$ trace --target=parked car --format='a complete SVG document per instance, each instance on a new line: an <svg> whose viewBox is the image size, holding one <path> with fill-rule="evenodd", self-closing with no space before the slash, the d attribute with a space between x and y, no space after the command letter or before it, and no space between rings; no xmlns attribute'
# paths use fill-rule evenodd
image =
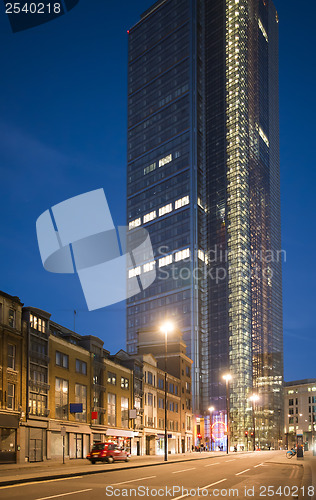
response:
<svg viewBox="0 0 316 500"><path fill-rule="evenodd" d="M93 465L98 461L112 463L115 461L124 461L128 462L130 458L130 454L124 449L113 443L105 443L99 442L95 443L91 451L86 457Z"/></svg>

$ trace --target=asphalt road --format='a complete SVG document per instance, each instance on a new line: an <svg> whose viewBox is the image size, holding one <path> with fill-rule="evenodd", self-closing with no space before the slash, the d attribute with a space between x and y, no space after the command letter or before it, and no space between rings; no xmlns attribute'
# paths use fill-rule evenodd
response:
<svg viewBox="0 0 316 500"><path fill-rule="evenodd" d="M260 499L265 498L297 498L300 493L302 498L301 482L304 468L291 462L282 464L268 462L272 458L277 457L278 452L273 451L250 454L213 457L203 460L195 460L183 463L170 463L148 467L123 470L117 471L113 470L98 474L17 485L0 487L0 500L52 500L56 499L75 500L103 500L109 498L160 498L172 500L179 500L183 498L205 498L209 497L224 498ZM304 499L312 498L311 492L305 491Z"/></svg>

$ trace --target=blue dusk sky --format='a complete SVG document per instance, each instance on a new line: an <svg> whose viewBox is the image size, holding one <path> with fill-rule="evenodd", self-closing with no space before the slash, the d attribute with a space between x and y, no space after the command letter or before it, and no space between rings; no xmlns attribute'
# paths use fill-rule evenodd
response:
<svg viewBox="0 0 316 500"><path fill-rule="evenodd" d="M53 320L73 329L73 310L77 310L76 329L80 334L94 334L103 339L106 348L114 352L125 347L125 302L92 312L88 311L77 275L50 274L43 269L38 249L35 226L38 216L53 205L79 194L98 188L104 188L115 224L125 225L126 169L127 66L127 30L138 21L140 14L152 4L151 0L125 0L118 2L99 0L80 0L78 6L62 17L32 29L13 34L2 6L0 10L1 61L0 104L0 289L10 294L19 296L23 303L49 311ZM315 88L314 20L316 16L316 3L309 0L276 0L280 21L280 124L282 223L282 244L288 256L283 268L285 380L316 377L315 294L315 267L310 259L315 253L316 240L314 219L315 181Z"/></svg>

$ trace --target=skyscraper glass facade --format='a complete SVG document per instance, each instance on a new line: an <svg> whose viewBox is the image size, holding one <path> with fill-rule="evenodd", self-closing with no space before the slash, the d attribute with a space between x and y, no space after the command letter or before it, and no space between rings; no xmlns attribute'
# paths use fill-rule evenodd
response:
<svg viewBox="0 0 316 500"><path fill-rule="evenodd" d="M164 319L172 319L181 330L194 364L193 376L194 408L202 414L212 403L219 412L226 408L224 373L229 370L233 377L230 388L231 436L237 443L244 443L245 433L252 425L252 406L249 398L255 391L260 397L255 409L260 423L261 438L271 442L282 410L282 379L283 371L281 266L278 130L278 17L272 2L265 0L162 0L153 5L129 32L128 181L127 215L130 232L141 225L150 232L156 261L145 263L139 273L156 266L157 280L140 294L128 300L127 317L127 345L129 352L137 352L137 331L149 327L157 330Z"/></svg>

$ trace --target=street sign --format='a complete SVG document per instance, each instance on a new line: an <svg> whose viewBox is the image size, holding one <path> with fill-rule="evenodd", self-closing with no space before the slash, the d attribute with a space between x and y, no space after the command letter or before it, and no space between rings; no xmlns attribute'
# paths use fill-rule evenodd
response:
<svg viewBox="0 0 316 500"><path fill-rule="evenodd" d="M135 409L130 409L129 412L129 418L132 419L136 419L137 417L137 410Z"/></svg>
<svg viewBox="0 0 316 500"><path fill-rule="evenodd" d="M83 404L81 403L74 403L70 404L70 413L83 413Z"/></svg>

